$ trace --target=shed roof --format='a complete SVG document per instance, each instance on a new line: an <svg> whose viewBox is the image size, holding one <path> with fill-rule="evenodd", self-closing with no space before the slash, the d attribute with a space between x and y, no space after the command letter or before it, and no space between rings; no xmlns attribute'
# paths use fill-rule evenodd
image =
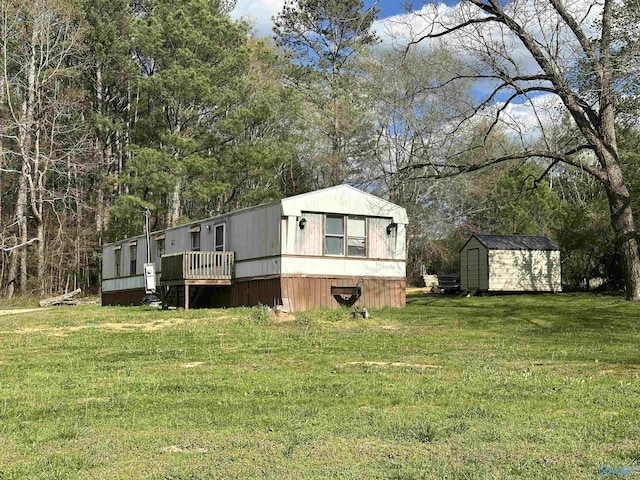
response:
<svg viewBox="0 0 640 480"><path fill-rule="evenodd" d="M560 247L554 242L544 236L505 235L488 235L474 234L473 236L483 245L490 250L560 250Z"/></svg>

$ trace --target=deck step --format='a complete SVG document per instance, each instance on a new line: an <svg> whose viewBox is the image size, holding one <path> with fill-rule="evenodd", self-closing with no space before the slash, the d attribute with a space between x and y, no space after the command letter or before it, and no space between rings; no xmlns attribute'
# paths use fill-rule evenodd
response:
<svg viewBox="0 0 640 480"><path fill-rule="evenodd" d="M478 292L478 289L471 289L473 290L468 290L462 291L459 295L459 297L470 298L468 297L476 296Z"/></svg>

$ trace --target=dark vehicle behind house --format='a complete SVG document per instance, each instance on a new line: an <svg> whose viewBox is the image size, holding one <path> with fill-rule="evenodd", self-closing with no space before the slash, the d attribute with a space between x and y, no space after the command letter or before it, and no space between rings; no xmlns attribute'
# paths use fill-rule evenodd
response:
<svg viewBox="0 0 640 480"><path fill-rule="evenodd" d="M460 273L453 273L452 274L438 275L438 289L443 293L454 293L460 291Z"/></svg>

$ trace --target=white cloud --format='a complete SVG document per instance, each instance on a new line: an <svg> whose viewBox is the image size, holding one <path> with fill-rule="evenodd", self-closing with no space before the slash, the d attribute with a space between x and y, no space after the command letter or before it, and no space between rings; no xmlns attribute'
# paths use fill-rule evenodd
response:
<svg viewBox="0 0 640 480"><path fill-rule="evenodd" d="M419 44L427 48L433 44L447 46L457 53L469 64L478 65L487 59L488 55L497 60L501 66L512 73L533 73L540 70L536 62L518 38L503 25L496 22L490 22L468 26L433 40L424 40ZM467 2L458 2L454 7L443 4L428 4L413 12L392 16L376 22L375 28L385 43L402 47L429 34L437 34L471 19L478 19L488 16L483 11ZM559 17L548 1L542 0L512 0L505 8L506 12L526 28L527 32L541 44L548 47L550 57L555 57L560 68L570 68L576 64L578 47L577 42L569 29ZM596 20L601 11L598 0L566 0L565 8L571 13L589 37L596 35Z"/></svg>
<svg viewBox="0 0 640 480"><path fill-rule="evenodd" d="M511 103L505 107L503 103L498 103L494 105L494 109L504 108L500 115L500 120L506 129L507 133L520 139L525 145L529 145L536 140L541 137L542 133L559 124L566 114L566 110L560 99L556 95L550 94L543 94L520 103Z"/></svg>
<svg viewBox="0 0 640 480"><path fill-rule="evenodd" d="M493 74L496 67L512 75L528 75L541 73L541 68L519 39L503 25L495 22L489 22L463 28L439 38L420 42L420 48L429 48L442 45L447 47L477 74ZM556 63L556 68L570 76L581 58L580 48L573 34L546 0L513 0L504 7L508 14L515 18L539 44L547 46L549 58ZM485 13L467 2L459 2L454 6L428 4L413 12L393 16L376 22L375 28L385 44L402 49L426 35L441 32L470 19L486 17ZM495 115L496 109L504 108L500 118L508 127L511 133L529 142L539 137L542 129L560 120L565 111L558 97L552 94L533 93L514 98L513 103L504 107L503 103L514 90L504 89L494 100L493 104L482 115ZM588 37L594 38L597 34L596 21L602 10L601 2L597 0L567 0L563 3L568 12L576 19ZM473 86L473 94L479 99L487 98L499 84L497 80L477 80Z"/></svg>
<svg viewBox="0 0 640 480"><path fill-rule="evenodd" d="M284 0L238 0L235 7L231 13L232 18L237 19L242 19L246 20L252 25L255 32L258 36L271 36L273 32L273 24L272 17L276 16L282 9L284 4Z"/></svg>
<svg viewBox="0 0 640 480"><path fill-rule="evenodd" d="M391 16L374 22L373 28L381 38L383 45L403 48L412 40L467 19L481 15L477 9L466 2L459 2L452 7L445 4L427 5L414 12ZM464 29L435 41L437 45L445 45L459 54L464 62L482 69L481 40L486 39L499 48L497 53L503 55L502 64L512 70L517 68L520 73L539 73L538 65L517 38L501 29L498 24L488 23L476 28ZM560 46L559 63L561 67L570 68L576 61L575 45L568 30L555 28L558 19L545 0L513 0L507 7L514 16L525 24L535 38L544 42L554 42ZM564 115L564 108L556 96L549 94L542 94L529 99L521 98L505 108L500 118L510 129L513 134L531 141L539 137L542 127L549 127ZM233 18L249 20L258 36L272 36L273 18L282 10L285 0L239 0L231 14ZM601 11L598 0L567 0L565 4L568 11L580 20L588 35L594 35L594 21ZM493 89L494 84L486 80L474 84L474 95L488 95ZM488 110L493 112L504 105L498 101ZM505 57L512 59L516 65L511 64Z"/></svg>

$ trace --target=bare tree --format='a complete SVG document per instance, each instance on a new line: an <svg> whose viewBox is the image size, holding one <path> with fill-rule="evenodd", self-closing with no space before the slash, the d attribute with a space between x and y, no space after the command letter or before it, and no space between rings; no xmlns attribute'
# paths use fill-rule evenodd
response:
<svg viewBox="0 0 640 480"><path fill-rule="evenodd" d="M433 4L422 9L419 14L421 32L409 42L409 48L417 44L444 41L464 56L472 72L457 77L455 81L472 79L477 81L477 100L460 120L452 123L451 135L465 131L465 126L482 115L491 115L492 119L485 133L487 140L495 127L505 121L510 108L525 101L534 105L541 95L555 96L569 114L576 126L576 137L563 150L550 143L541 147L532 147L523 134L521 150L480 160L474 159L474 153L486 147L482 141L468 149L447 156L446 160L429 161L411 168L432 168L435 175L475 171L500 162L531 158L547 159L547 173L561 162L589 172L598 181L607 194L611 220L623 260L626 294L629 300L640 300L640 260L637 237L628 189L620 164L615 125L617 108L621 100L636 88L640 77L639 6L637 1L518 0L503 2L496 0L467 0L456 6L454 16L449 8ZM538 115L539 126L544 127L544 120Z"/></svg>
<svg viewBox="0 0 640 480"><path fill-rule="evenodd" d="M49 190L50 177L68 164L68 158L80 156L74 141L77 137L76 132L83 129L78 124L81 114L82 97L72 90L70 79L77 73L74 60L78 58L81 49L82 29L79 13L70 2L50 0L35 0L27 5L23 2L5 0L0 3L0 46L2 50L0 60L5 90L3 107L7 110L0 123L0 134L4 147L2 153L6 163L13 166L11 171L18 177L12 240L2 247L10 253L9 259L7 296L12 297L17 279L22 293L26 293L27 277L27 246L36 245L36 275L40 294L44 294L45 254L45 208L59 200L58 195ZM30 239L29 230L36 230Z"/></svg>
<svg viewBox="0 0 640 480"><path fill-rule="evenodd" d="M427 243L448 236L470 210L469 178L458 177L442 181L433 180L417 174L412 168L415 164L428 162L439 155L449 139L439 133L449 119L452 111L464 111L471 100L467 82L448 82L454 77L463 73L465 66L446 49L415 49L405 54L392 48L373 49L370 55L362 60L367 82L367 96L375 125L372 152L353 165L358 169L358 177L354 183L367 190L374 191L407 208L412 220L407 237L411 257L422 257ZM434 82L447 85L437 90L424 88Z"/></svg>

